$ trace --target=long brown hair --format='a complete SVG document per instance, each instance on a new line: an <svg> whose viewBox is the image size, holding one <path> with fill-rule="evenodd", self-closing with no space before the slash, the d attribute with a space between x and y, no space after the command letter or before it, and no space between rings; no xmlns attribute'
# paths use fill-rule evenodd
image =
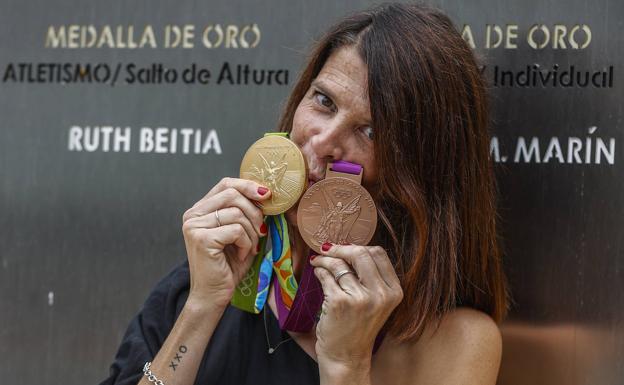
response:
<svg viewBox="0 0 624 385"><path fill-rule="evenodd" d="M496 229L496 186L489 154L488 107L485 85L472 52L445 14L428 6L412 4L386 4L346 17L330 29L316 44L289 98L279 124L281 131L291 131L295 110L329 56L340 47L355 46L368 68L368 90L374 134L375 161L379 176L378 212L381 224L378 228L377 240L387 250L402 284L404 298L386 324L386 330L401 341L417 339L430 321L438 320L456 306L467 306L483 311L500 324L508 311L508 294Z"/></svg>

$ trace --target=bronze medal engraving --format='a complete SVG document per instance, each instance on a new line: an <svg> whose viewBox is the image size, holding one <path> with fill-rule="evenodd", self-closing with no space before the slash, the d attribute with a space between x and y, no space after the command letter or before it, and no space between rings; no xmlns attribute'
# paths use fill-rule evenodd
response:
<svg viewBox="0 0 624 385"><path fill-rule="evenodd" d="M255 181L269 188L272 194L270 200L262 202L262 210L265 215L275 215L285 212L295 204L307 186L307 170L304 157L296 144L283 136L275 135L268 135L255 142L247 151L243 158L240 169L240 178Z"/></svg>
<svg viewBox="0 0 624 385"><path fill-rule="evenodd" d="M305 192L298 205L297 219L299 231L306 243L317 253L321 254L321 245L326 242L337 244L347 244L366 245L371 240L376 228L377 220L376 207L372 198L365 188L350 179L339 177L332 177L316 183Z"/></svg>

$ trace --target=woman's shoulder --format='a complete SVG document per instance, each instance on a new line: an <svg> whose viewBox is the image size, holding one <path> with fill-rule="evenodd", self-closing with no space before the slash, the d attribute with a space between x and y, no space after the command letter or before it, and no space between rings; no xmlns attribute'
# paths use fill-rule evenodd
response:
<svg viewBox="0 0 624 385"><path fill-rule="evenodd" d="M489 315L481 311L467 307L458 307L443 316L438 324L432 325L426 328L421 339L413 344L414 348L418 350L422 349L430 354L435 353L439 354L441 358L452 359L458 364L467 364L485 359L495 360L499 359L502 351L502 338L499 327Z"/></svg>
<svg viewBox="0 0 624 385"><path fill-rule="evenodd" d="M158 282L155 287L155 289L162 289L175 287L180 286L188 285L190 279L189 270L188 260L184 259L185 260L178 261Z"/></svg>
<svg viewBox="0 0 624 385"><path fill-rule="evenodd" d="M452 311L445 314L440 322L439 329L429 333L431 339L438 341L461 341L465 343L470 343L479 341L483 341L489 344L497 344L501 343L502 339L499 327L493 319L487 314L474 308L464 307L457 307Z"/></svg>
<svg viewBox="0 0 624 385"><path fill-rule="evenodd" d="M390 337L388 342L391 344L401 345L402 348L413 350L423 349L428 351L432 348L441 349L448 345L452 345L455 350L458 343L469 344L481 341L489 344L500 345L502 339L499 327L495 321L487 314L474 308L464 307L458 307L444 314L439 321L426 326L420 338L410 342L398 343Z"/></svg>
<svg viewBox="0 0 624 385"><path fill-rule="evenodd" d="M184 260L175 265L165 276L161 278L153 288L145 301L141 312L143 318L152 318L161 322L168 327L172 326L181 311L188 296L188 292L190 285L190 277L188 261Z"/></svg>
<svg viewBox="0 0 624 385"><path fill-rule="evenodd" d="M448 366L451 370L439 374L439 381L448 384L458 383L467 384L495 384L502 354L502 337L498 325L488 314L472 308L464 307L458 307L442 317L437 330L429 330L423 341L427 351L421 350L423 360L431 360L430 363L437 362ZM428 354L430 358L425 358Z"/></svg>
<svg viewBox="0 0 624 385"><path fill-rule="evenodd" d="M414 341L399 343L391 338L384 350L393 358L384 361L397 363L402 368L394 368L395 372L402 372L410 381L406 383L485 384L495 384L502 354L502 339L499 327L489 315L476 309L464 307L458 307L444 315L439 322L426 327L421 337Z"/></svg>

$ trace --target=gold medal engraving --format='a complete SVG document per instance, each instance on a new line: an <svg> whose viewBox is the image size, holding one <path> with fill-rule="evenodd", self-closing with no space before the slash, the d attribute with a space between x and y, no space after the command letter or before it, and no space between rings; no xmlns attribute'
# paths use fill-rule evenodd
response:
<svg viewBox="0 0 624 385"><path fill-rule="evenodd" d="M241 164L240 173L241 178L255 181L268 187L271 192L271 200L263 202L262 207L264 215L275 215L285 212L296 203L307 185L307 172L304 158L298 147L291 141L285 137L274 135L269 135L258 140L248 149Z"/></svg>

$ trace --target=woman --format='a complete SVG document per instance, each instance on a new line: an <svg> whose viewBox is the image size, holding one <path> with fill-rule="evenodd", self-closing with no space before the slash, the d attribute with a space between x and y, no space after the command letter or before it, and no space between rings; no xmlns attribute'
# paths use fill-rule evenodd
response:
<svg viewBox="0 0 624 385"><path fill-rule="evenodd" d="M260 314L245 313L229 306L235 288L250 267L260 239L267 231L260 209L254 203L270 199L271 191L255 182L233 178L225 178L183 215L183 232L189 261L160 282L125 335L107 383L146 384L160 380L165 384L219 383L376 384L495 384L501 356L501 338L498 326L507 312L507 293L496 236L495 187L488 151L488 117L484 84L471 51L444 14L424 6L389 4L356 14L339 22L318 42L289 99L279 125L301 149L308 163L311 183L323 179L327 161L343 160L363 165L363 184L377 203L379 225L370 246L323 244L324 255L308 257L308 250L297 229L296 207L285 213L291 230L293 271L297 279L308 260L325 293L322 315L310 333L280 332L276 322L276 307L273 295L269 294L269 309ZM372 355L375 338L382 329L386 334L378 351ZM145 361L150 361L150 379L141 370ZM356 272L333 279L337 273L347 268Z"/></svg>

